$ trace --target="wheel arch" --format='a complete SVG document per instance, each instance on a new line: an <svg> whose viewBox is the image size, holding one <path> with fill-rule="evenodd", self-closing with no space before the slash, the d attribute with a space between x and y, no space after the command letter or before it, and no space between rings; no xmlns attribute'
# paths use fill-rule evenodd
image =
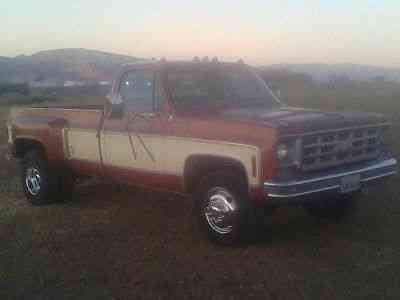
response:
<svg viewBox="0 0 400 300"><path fill-rule="evenodd" d="M13 144L14 149L14 153L15 157L20 159L24 157L25 154L32 150L37 150L41 152L44 156L45 157L47 157L45 147L42 142L33 138L29 138L25 137L23 138L17 138L14 142L14 146Z"/></svg>
<svg viewBox="0 0 400 300"><path fill-rule="evenodd" d="M184 172L183 176L184 188L185 192L191 194L202 177L209 173L221 170L230 170L241 176L246 186L246 190L249 190L248 174L247 173L244 164L240 161L234 158L222 156L214 155L206 155L198 154L196 155L192 155L186 159L184 167Z"/></svg>

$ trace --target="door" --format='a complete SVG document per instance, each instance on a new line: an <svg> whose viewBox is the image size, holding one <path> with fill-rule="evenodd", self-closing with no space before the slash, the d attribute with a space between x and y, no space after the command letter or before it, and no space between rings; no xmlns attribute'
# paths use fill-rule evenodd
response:
<svg viewBox="0 0 400 300"><path fill-rule="evenodd" d="M65 116L69 123L63 130L64 148L65 157L68 161L68 164L73 171L79 174L93 176L93 175L100 176L102 175L101 153L99 147L99 142L98 129L101 122L102 114L102 110L88 110L70 109L64 111Z"/></svg>
<svg viewBox="0 0 400 300"><path fill-rule="evenodd" d="M161 115L158 109L159 105L159 90L158 77L153 70L138 69L126 72L121 78L119 88L117 92L119 97L123 104L124 108L122 115L116 115L111 114L105 118L101 134L101 138L103 161L103 165L106 173L113 178L131 182L140 185L153 185L156 177L163 172L163 167L161 158L158 150L162 145L163 128Z"/></svg>

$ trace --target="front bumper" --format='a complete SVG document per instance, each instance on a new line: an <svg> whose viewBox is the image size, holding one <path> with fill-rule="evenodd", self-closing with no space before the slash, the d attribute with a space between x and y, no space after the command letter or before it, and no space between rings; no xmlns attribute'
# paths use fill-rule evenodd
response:
<svg viewBox="0 0 400 300"><path fill-rule="evenodd" d="M395 158L386 156L378 160L361 164L355 166L315 173L312 175L308 175L293 179L270 181L264 183L264 188L265 196L279 202L291 201L295 198L300 198L306 196L317 195L326 192L340 193L342 178L352 175L359 175L360 179L360 188L362 188L366 183L387 177L396 174L396 169L397 161Z"/></svg>

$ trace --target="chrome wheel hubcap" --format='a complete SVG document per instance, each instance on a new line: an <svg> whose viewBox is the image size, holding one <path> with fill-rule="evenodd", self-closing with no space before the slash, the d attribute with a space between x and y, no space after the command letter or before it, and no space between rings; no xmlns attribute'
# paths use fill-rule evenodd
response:
<svg viewBox="0 0 400 300"><path fill-rule="evenodd" d="M209 191L207 198L207 203L204 210L205 217L210 227L215 231L221 234L226 234L230 233L233 229L234 221L238 209L237 204L233 195L227 190L220 187L216 187Z"/></svg>
<svg viewBox="0 0 400 300"><path fill-rule="evenodd" d="M25 181L27 189L31 195L35 196L40 192L41 186L41 179L40 174L38 169L34 168L28 168L26 171Z"/></svg>

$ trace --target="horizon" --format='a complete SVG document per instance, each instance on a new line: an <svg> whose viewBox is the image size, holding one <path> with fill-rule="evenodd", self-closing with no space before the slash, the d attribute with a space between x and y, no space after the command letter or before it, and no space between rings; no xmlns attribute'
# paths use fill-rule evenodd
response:
<svg viewBox="0 0 400 300"><path fill-rule="evenodd" d="M252 65L255 67L281 66L290 65L294 66L297 65L302 66L300 65L313 66L311 65L320 66L341 66L339 65L348 66L357 66L366 67L379 68L397 71L400 67L368 64L362 64L350 62L339 62L335 63L315 62L294 63L280 62L274 62L270 64L249 64L248 62L244 61L247 64ZM107 51L100 49L78 48L58 48L54 49L44 49L36 52L25 54L27 53L23 53L12 56L8 56L0 55L0 57L11 59L14 59L20 57L27 57L43 52L47 52L63 50L81 50L97 52L103 53L109 55L126 56L138 59L149 60L155 59L156 60L166 59L168 62L169 58L167 57L140 57L136 55L132 55L124 53L112 52ZM196 55L192 57L185 59L171 59L171 61L185 61L192 60L196 56L200 58L206 57L204 56ZM234 62L240 59L240 57L236 60L221 60L220 57L216 56L218 60L228 62ZM208 55L209 59L214 57L209 57Z"/></svg>
<svg viewBox="0 0 400 300"><path fill-rule="evenodd" d="M246 3L233 3L226 1L215 3L205 0L201 4L176 0L172 0L167 3L151 0L144 4L138 1L126 1L120 0L111 2L103 0L72 1L60 4L45 0L38 5L36 1L25 1L23 7L19 1L0 4L0 9L2 44L0 48L0 56L11 57L22 55L30 55L41 51L79 48L144 58L191 59L195 56L216 56L223 60L234 61L240 58L252 65L299 64L347 64L364 65L394 69L400 68L400 62L397 57L400 50L400 40L396 33L400 31L400 24L397 20L397 13L400 9L400 3L392 0L380 1L355 1L350 4L345 1L294 1L290 3L266 3L262 1L253 1Z"/></svg>

